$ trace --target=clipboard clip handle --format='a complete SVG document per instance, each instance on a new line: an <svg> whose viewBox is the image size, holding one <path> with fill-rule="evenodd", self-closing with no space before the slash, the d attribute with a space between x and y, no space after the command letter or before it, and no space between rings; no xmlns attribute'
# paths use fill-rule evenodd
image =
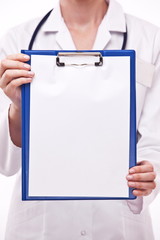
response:
<svg viewBox="0 0 160 240"><path fill-rule="evenodd" d="M84 66L94 66L98 67L103 66L103 57L101 53L99 52L59 52L56 59L56 63L58 67L73 66L79 66L83 67ZM92 58L96 59L96 61L92 61L94 60ZM74 62L70 61L74 59ZM61 59L63 59L62 63L61 60ZM75 61L78 60L77 62Z"/></svg>

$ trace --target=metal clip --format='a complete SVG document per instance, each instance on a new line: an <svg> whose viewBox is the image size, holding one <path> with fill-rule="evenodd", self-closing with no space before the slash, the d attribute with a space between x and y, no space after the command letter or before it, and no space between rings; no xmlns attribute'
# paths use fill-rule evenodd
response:
<svg viewBox="0 0 160 240"><path fill-rule="evenodd" d="M58 67L71 66L98 66L96 67L101 66L103 65L103 58L101 53L99 52L59 52L56 59L56 63ZM76 57L99 57L99 61L98 62L90 63L70 63L60 62L60 58L63 57L73 57L71 58Z"/></svg>

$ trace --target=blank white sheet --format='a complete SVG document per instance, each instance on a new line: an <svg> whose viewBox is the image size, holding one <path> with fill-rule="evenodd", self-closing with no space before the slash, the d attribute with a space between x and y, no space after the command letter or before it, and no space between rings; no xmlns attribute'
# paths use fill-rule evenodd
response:
<svg viewBox="0 0 160 240"><path fill-rule="evenodd" d="M38 55L31 55L31 61L32 71L35 71L35 78L31 85L30 124L29 181L29 196L49 196L108 197L129 197L129 189L127 185L126 176L128 172L129 164L129 139L130 117L130 57L126 56L122 57L104 57L104 63L102 67L96 67L92 66L84 67L56 67L56 56Z"/></svg>

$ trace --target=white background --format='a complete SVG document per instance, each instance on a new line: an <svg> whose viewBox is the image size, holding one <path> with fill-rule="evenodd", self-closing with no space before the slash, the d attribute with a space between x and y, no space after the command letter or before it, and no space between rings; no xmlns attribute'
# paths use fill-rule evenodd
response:
<svg viewBox="0 0 160 240"><path fill-rule="evenodd" d="M53 7L57 0L47 0L43 1L35 0L29 0L25 1L19 0L0 0L0 37L10 28L27 20L34 18L38 16L42 16ZM160 19L159 15L160 9L160 4L159 0L145 1L147 0L119 0L123 7L126 12L146 20L160 26ZM4 236L5 227L7 216L9 204L15 180L15 176L8 178L0 175L0 239L3 240ZM153 221L153 225L155 233L155 240L160 240L160 231L159 227L160 217L160 194L156 199L151 205L151 213Z"/></svg>

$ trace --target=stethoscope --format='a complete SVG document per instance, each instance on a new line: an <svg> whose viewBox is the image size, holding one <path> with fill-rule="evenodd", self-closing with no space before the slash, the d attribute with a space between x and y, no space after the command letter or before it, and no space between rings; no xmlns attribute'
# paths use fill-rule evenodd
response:
<svg viewBox="0 0 160 240"><path fill-rule="evenodd" d="M41 28L48 18L53 10L53 9L49 11L43 18L39 23L36 28L31 38L29 45L28 50L32 50L35 39L37 36ZM126 27L126 32L123 33L123 42L121 50L125 50L126 49L127 39L127 34L128 36L127 31L127 25Z"/></svg>

